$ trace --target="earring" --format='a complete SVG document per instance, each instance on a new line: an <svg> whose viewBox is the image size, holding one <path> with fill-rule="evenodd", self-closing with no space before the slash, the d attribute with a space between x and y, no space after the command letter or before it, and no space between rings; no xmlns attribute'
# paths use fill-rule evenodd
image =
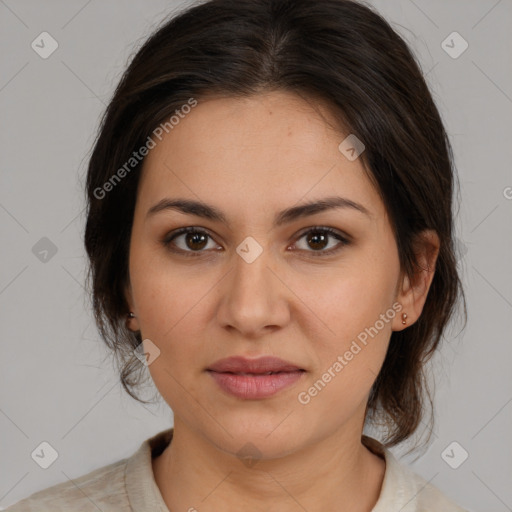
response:
<svg viewBox="0 0 512 512"><path fill-rule="evenodd" d="M405 313L403 313L402 316L402 324L404 324L405 326L406 322L407 314Z"/></svg>
<svg viewBox="0 0 512 512"><path fill-rule="evenodd" d="M132 312L129 312L127 316L130 318L134 318L135 316L136 315Z"/></svg>

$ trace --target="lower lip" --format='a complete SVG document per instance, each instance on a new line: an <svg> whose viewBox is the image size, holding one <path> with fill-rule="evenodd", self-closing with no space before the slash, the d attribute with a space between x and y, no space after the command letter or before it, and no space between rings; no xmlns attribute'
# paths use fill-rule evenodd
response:
<svg viewBox="0 0 512 512"><path fill-rule="evenodd" d="M280 391L295 384L301 377L304 371L297 370L292 372L283 372L267 375L243 375L231 373L222 373L209 371L210 374L220 387L222 389L229 394L242 399L260 399L269 397L274 395Z"/></svg>

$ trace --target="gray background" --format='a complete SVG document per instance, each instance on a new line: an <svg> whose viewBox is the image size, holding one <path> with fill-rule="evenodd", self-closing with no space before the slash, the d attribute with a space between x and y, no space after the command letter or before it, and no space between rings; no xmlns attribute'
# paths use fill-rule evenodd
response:
<svg viewBox="0 0 512 512"><path fill-rule="evenodd" d="M143 406L126 396L95 328L84 291L85 261L82 240L85 219L82 187L88 155L101 114L130 56L166 15L187 4L161 0L141 1L28 1L0 0L0 40L2 47L0 80L1 142L0 220L1 224L0 306L2 343L0 401L0 506L5 507L37 490L75 477L132 454L144 439L172 425L172 413L162 399L159 405ZM455 324L431 369L436 381L436 427L429 448L401 460L464 506L474 511L502 512L512 510L512 385L511 368L512 293L511 252L512 187L511 156L512 71L510 62L512 15L512 0L393 1L371 1L412 46L425 72L453 145L461 183L461 205L457 220L461 270L467 294L469 321L463 334ZM48 441L60 455L53 465L44 471L29 456L42 441ZM30 46L42 31L48 31L60 46L48 59L42 59ZM455 30L470 44L459 58L452 58L440 45ZM452 469L440 454L455 440L470 456L456 469ZM46 236L58 249L44 258L36 243ZM461 447L450 453L452 461L461 458ZM399 456L406 450L400 448L392 450Z"/></svg>

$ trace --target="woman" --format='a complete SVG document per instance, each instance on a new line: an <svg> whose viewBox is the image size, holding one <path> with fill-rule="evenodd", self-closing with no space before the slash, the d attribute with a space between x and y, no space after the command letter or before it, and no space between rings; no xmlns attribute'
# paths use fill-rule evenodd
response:
<svg viewBox="0 0 512 512"><path fill-rule="evenodd" d="M191 7L162 26L134 56L108 107L90 160L87 179L88 215L85 237L95 315L102 337L119 358L122 384L133 397L146 366L159 392L174 412L174 427L147 439L133 456L30 496L8 510L60 510L265 511L326 510L368 512L427 510L463 511L437 489L397 461L388 449L413 436L422 420L426 389L422 367L435 350L462 294L454 256L452 205L454 182L451 147L438 112L420 70L406 44L381 16L362 4L347 0L213 0ZM365 426L383 427L382 441L362 434Z"/></svg>

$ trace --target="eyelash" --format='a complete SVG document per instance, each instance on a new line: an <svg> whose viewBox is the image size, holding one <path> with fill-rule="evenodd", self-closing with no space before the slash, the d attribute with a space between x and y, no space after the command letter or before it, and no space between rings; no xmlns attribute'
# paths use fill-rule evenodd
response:
<svg viewBox="0 0 512 512"><path fill-rule="evenodd" d="M314 251L305 251L315 257L325 257L336 253L346 246L350 244L350 241L332 228L319 226L314 226L303 232L298 236L297 241L299 240L309 233L317 233L326 234L336 239L341 243L337 246L326 251L322 250ZM205 235L212 239L208 232L196 227L186 227L167 234L161 242L167 249L174 253L177 253L186 257L199 257L206 251L196 251L177 249L172 248L171 244L178 236L189 233L195 233Z"/></svg>

